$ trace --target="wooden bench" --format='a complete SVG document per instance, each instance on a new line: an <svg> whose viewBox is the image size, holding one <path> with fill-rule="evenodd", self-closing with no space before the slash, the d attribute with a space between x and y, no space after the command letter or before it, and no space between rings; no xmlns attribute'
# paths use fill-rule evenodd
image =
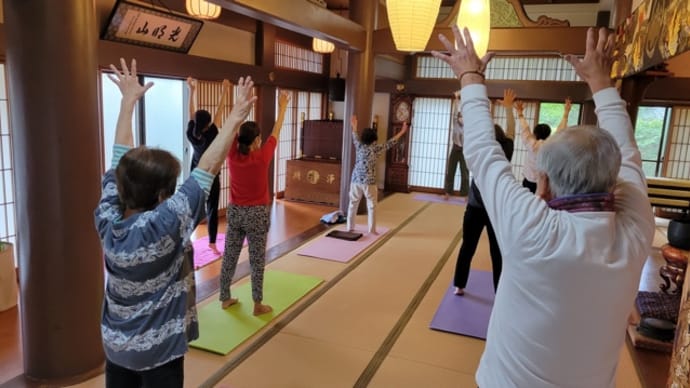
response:
<svg viewBox="0 0 690 388"><path fill-rule="evenodd" d="M658 209L676 209L671 212L665 211L671 215L678 215L679 211L686 212L690 211L690 180L677 179L673 178L653 177L647 178L648 195L651 205Z"/></svg>

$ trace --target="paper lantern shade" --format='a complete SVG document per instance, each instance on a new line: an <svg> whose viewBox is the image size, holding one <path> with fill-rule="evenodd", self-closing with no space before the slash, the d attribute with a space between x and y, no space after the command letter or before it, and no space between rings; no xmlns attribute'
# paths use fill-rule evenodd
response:
<svg viewBox="0 0 690 388"><path fill-rule="evenodd" d="M401 51L414 52L424 51L431 34L436 23L440 7L441 0L387 0L386 5L388 18L393 39L397 50Z"/></svg>
<svg viewBox="0 0 690 388"><path fill-rule="evenodd" d="M209 20L219 18L221 11L221 7L217 5L204 0L186 0L186 9L188 14L197 18Z"/></svg>
<svg viewBox="0 0 690 388"><path fill-rule="evenodd" d="M334 51L335 47L333 43L323 40L317 38L313 38L312 47L313 51L319 53L330 53Z"/></svg>
<svg viewBox="0 0 690 388"><path fill-rule="evenodd" d="M488 48L490 29L490 0L462 0L456 23L460 30L466 27L468 28L474 44L475 50L480 58L486 54Z"/></svg>

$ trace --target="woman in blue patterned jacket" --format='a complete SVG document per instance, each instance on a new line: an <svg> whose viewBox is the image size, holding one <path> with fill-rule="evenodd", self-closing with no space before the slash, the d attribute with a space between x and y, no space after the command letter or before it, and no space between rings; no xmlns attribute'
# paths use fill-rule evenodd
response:
<svg viewBox="0 0 690 388"><path fill-rule="evenodd" d="M130 70L121 58L121 71L111 65L114 75L109 76L123 94L116 129L112 167L103 177L101 199L95 211L95 224L102 243L108 277L105 293L101 330L106 358L106 387L183 387L183 357L188 349L188 342L198 337L198 326L195 303L195 286L193 266L193 253L190 236L204 216L204 206L214 177L218 172L237 129L248 114L256 98L251 96L253 82L239 78L239 96L228 119L219 134L201 158L197 167L181 187L175 191L177 177L180 171L180 163L168 152L143 146L133 148L131 121L136 102L153 84L140 85L137 77L136 62L132 61Z"/></svg>

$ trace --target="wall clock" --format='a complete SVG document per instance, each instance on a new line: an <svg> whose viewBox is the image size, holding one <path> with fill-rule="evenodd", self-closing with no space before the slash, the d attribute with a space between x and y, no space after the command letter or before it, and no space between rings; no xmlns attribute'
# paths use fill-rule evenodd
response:
<svg viewBox="0 0 690 388"><path fill-rule="evenodd" d="M410 118L411 110L410 104L406 101L401 101L394 107L394 115L395 121L400 123L404 122L408 122Z"/></svg>

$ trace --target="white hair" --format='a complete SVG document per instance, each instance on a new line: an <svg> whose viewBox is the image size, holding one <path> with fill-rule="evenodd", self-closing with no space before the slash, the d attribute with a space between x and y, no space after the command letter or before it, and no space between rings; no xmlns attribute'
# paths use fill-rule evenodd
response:
<svg viewBox="0 0 690 388"><path fill-rule="evenodd" d="M622 163L620 150L615 140L607 131L595 126L573 126L557 132L546 140L538 151L536 163L537 169L546 174L549 179L550 190L554 198L570 195L579 194L612 192Z"/></svg>

